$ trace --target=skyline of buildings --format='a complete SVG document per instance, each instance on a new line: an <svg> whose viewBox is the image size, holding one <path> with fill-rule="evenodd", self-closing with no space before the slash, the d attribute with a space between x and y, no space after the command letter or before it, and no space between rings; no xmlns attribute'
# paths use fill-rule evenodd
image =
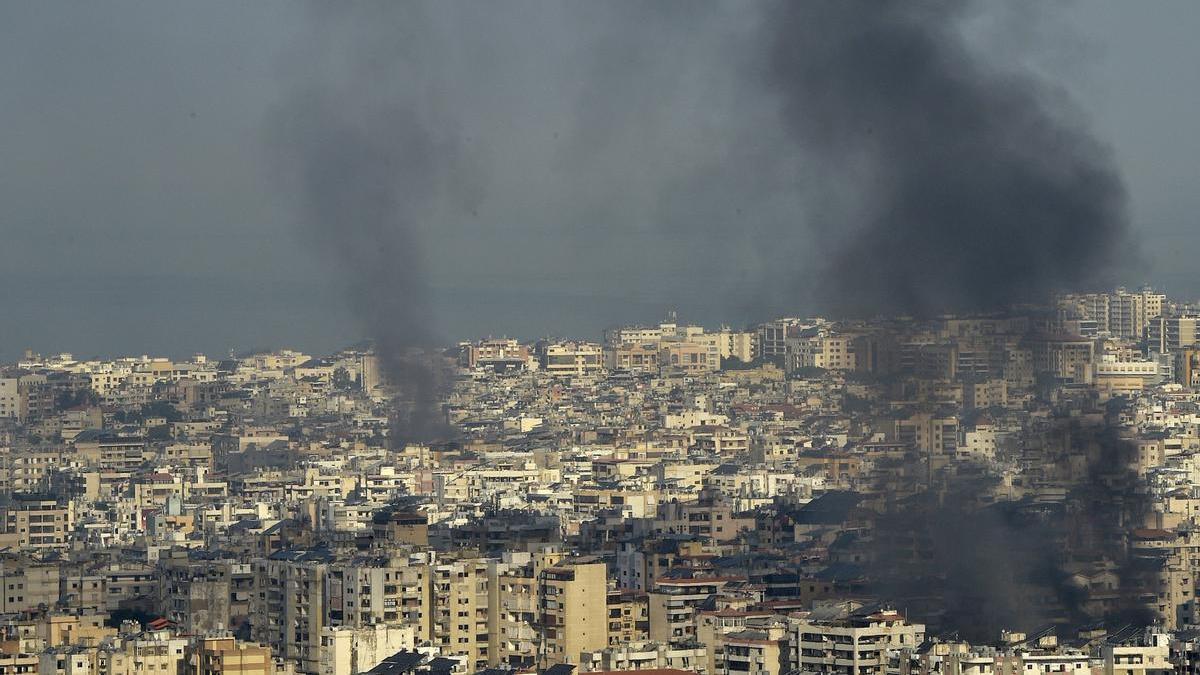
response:
<svg viewBox="0 0 1200 675"><path fill-rule="evenodd" d="M279 349L220 359L137 356L94 361L31 353L0 371L0 629L16 641L0 650L0 669L49 675L185 673L383 673L624 672L718 675L932 675L936 673L1152 673L1195 668L1200 538L1200 346L1189 324L1200 312L1154 291L1117 289L994 314L844 321L781 317L743 328L708 329L676 320L612 327L597 340L483 338L424 355L453 369L453 383L433 409L451 435L421 445L397 436L398 399L370 348L347 349L323 357Z"/></svg>
<svg viewBox="0 0 1200 675"><path fill-rule="evenodd" d="M747 3L343 3L334 8L212 1L204 3L17 4L1 12L7 162L0 165L0 675L1200 675L1200 298L1192 259L1195 143L1188 53L1200 4L1147 13L1112 2L1081 7L861 0Z"/></svg>

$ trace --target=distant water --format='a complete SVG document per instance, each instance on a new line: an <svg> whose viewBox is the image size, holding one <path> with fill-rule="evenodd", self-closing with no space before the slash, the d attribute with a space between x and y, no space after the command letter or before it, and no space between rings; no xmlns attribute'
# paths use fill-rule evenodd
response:
<svg viewBox="0 0 1200 675"><path fill-rule="evenodd" d="M71 352L78 357L150 354L183 358L199 352L214 357L256 349L286 347L325 354L366 337L346 306L340 284L313 281L260 283L238 279L123 275L71 279L49 269L46 275L0 276L0 362L16 361L26 348L43 353ZM599 340L604 328L618 323L658 321L676 309L680 319L715 325L723 322L737 325L753 318L719 308L702 298L683 298L674 303L652 298L652 293L629 296L488 288L489 289L435 289L436 327L447 343L490 335L531 339L549 335Z"/></svg>
<svg viewBox="0 0 1200 675"><path fill-rule="evenodd" d="M6 280L4 297L0 300L0 361L13 361L27 348L43 353L72 352L76 357L150 354L183 357L199 352L218 358L234 351L293 345L300 348L325 350L352 340L358 331L339 306L336 290L314 285L256 284L231 280L122 275L99 278L72 279L48 276Z"/></svg>

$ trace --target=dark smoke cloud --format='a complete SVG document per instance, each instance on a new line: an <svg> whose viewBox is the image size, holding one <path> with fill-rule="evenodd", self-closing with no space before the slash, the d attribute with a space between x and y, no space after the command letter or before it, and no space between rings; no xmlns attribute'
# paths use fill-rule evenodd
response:
<svg viewBox="0 0 1200 675"><path fill-rule="evenodd" d="M751 316L799 309L808 290L836 312L931 313L944 309L988 309L1102 281L1126 251L1124 190L1104 148L1053 91L1028 73L1000 71L968 49L961 30L970 2L816 0L778 3L408 3L320 5L311 40L292 66L297 87L270 119L271 147L292 186L305 228L346 277L351 304L376 343L387 374L412 404L398 431L403 438L436 438L437 376L418 352L439 339L430 278L462 276L492 283L513 298L538 287L591 293L614 286L653 298L695 298L729 318L733 307ZM946 625L989 636L997 626L1071 614L1078 599L1064 583L1060 542L1067 526L1057 516L1007 505L977 509L954 498L926 491L891 514L913 526L914 565L904 577L942 584ZM1111 542L1115 528L1093 506L1109 493L1092 491L1081 516ZM1033 593L1052 598L1044 612L1019 602ZM977 534L974 545L945 535L962 530ZM800 282L801 269L814 269L815 286ZM896 599L906 593L884 578Z"/></svg>
<svg viewBox="0 0 1200 675"><path fill-rule="evenodd" d="M907 610L910 616L940 633L954 633L972 642L993 643L1005 629L1030 631L1053 623L1070 630L1096 622L1150 624L1153 618L1141 599L1152 583L1129 553L1127 529L1146 525L1151 503L1132 467L1137 450L1115 433L1113 421L1099 420L1086 424L1067 418L1056 418L1024 440L1044 465L1058 467L1053 480L1068 493L1064 502L998 498L998 481L984 472L973 475L965 461L932 477L929 488L892 501L881 511L869 549L870 588L883 599ZM1109 596L1103 602L1073 580L1074 573L1092 573L1107 564L1118 575L1118 587L1101 591Z"/></svg>
<svg viewBox="0 0 1200 675"><path fill-rule="evenodd" d="M445 377L436 354L438 342L421 234L425 222L440 217L464 217L477 201L476 183L452 120L435 118L426 102L436 102L434 94L423 100L415 91L397 94L396 82L419 91L420 83L412 77L411 39L418 45L420 21L401 21L398 15L374 29L352 16L348 20L358 42L336 41L343 48L331 77L309 80L277 108L270 121L270 146L296 195L300 221L313 241L333 258L332 263L345 273L349 303L369 333L385 379L397 388L400 402L393 428L400 440L436 440L446 433L435 410L444 391ZM326 15L324 25L337 29L343 15Z"/></svg>
<svg viewBox="0 0 1200 675"><path fill-rule="evenodd" d="M268 119L270 146L307 234L345 279L350 304L376 345L387 376L415 406L401 432L406 437L430 437L439 379L413 350L437 343L445 316L436 311L434 282L492 287L496 295L512 299L550 289L580 295L625 294L642 280L633 300L704 300L705 305L757 307L770 287L759 270L780 270L763 257L774 249L768 238L745 231L784 221L779 206L793 194L775 176L792 157L760 130L774 113L770 100L741 77L757 15L734 4L650 3L417 2L313 6L311 32L284 69L295 88ZM506 311L519 319L524 309L516 303Z"/></svg>
<svg viewBox="0 0 1200 675"><path fill-rule="evenodd" d="M1061 287L1089 284L1106 271L1124 231L1123 192L1104 151L1048 89L1027 75L1000 72L966 49L957 29L968 3L634 3L430 2L315 5L311 32L283 68L299 93L282 103L269 124L294 129L290 171L328 151L329 135L352 132L375 152L398 155L373 165L407 175L388 201L399 202L404 231L380 249L403 248L410 281L453 288L486 288L516 304L508 313L484 306L503 331L522 326L521 295L555 292L681 309L683 317L709 322L748 320L813 308L926 312L946 307L989 307ZM372 269L331 232L318 238L329 243L362 288L378 287L354 271ZM310 232L332 227L328 216L304 207ZM358 241L366 249L390 229L370 225ZM328 194L297 199L327 209ZM597 305L605 320L629 320ZM444 325L462 325L461 316L446 315Z"/></svg>
<svg viewBox="0 0 1200 675"><path fill-rule="evenodd" d="M819 0L778 3L770 22L772 33L770 84L782 95L785 122L807 160L820 166L825 197L812 205L811 220L823 243L826 262L817 269L819 298L836 312L929 314L943 310L995 309L1016 302L1043 299L1053 291L1077 290L1108 282L1128 255L1125 189L1105 146L1090 135L1083 119L1053 90L1030 73L1003 71L968 49L963 24L978 7L968 0Z"/></svg>
<svg viewBox="0 0 1200 675"><path fill-rule="evenodd" d="M966 0L819 0L777 3L771 12L767 81L782 101L782 118L807 166L817 168L821 195L806 202L807 221L823 255L813 274L817 300L832 313L930 316L945 311L1000 310L1021 302L1046 300L1056 291L1083 290L1112 282L1130 255L1124 186L1108 152L1062 95L1027 70L1005 70L967 44L967 23L983 5ZM1052 461L1071 457L1056 480L1070 492L1065 503L1053 505L990 494L989 480L969 479L958 465L889 497L876 527L870 574L875 591L942 631L955 631L972 640L995 640L1002 628L1031 629L1048 621L1076 625L1099 618L1143 616L1135 600L1140 581L1123 573L1120 601L1100 610L1072 580L1072 571L1099 563L1130 567L1123 535L1145 509L1134 496L1138 482L1127 475L1127 449L1109 427L1066 433L1067 422L1055 421L1046 436L1057 439L1042 451Z"/></svg>
<svg viewBox="0 0 1200 675"><path fill-rule="evenodd" d="M527 334L547 310L537 298L558 294L591 311L597 329L607 322L660 319L669 308L694 321L736 322L795 309L794 279L797 260L806 253L799 221L798 156L777 119L777 104L750 72L761 65L761 7L744 3L454 2L356 3L315 6L310 33L282 67L297 93L280 104L269 125L293 128L294 152L285 156L287 171L316 161L330 134L350 124L361 142L401 148L411 140L384 138L397 126L380 111L401 110L437 142L430 157L415 153L440 178L434 196L413 189L398 196L407 223L404 247L427 264L415 280L431 287L432 299L456 298L456 312L440 312L435 325L449 337L466 339L458 327L481 323L462 319L462 307L494 319L494 331ZM336 252L349 279L366 269L353 250L345 256L327 217L315 218L311 202L328 202L328 195L307 196L294 195L323 250ZM453 295L461 289L505 300L504 308ZM450 192L446 181L468 184ZM371 243L381 227L361 238Z"/></svg>

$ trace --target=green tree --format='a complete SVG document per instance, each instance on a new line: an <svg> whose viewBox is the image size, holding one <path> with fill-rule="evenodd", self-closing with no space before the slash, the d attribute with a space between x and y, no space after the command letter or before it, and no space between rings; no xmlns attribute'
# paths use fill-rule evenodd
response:
<svg viewBox="0 0 1200 675"><path fill-rule="evenodd" d="M346 391L354 388L354 381L351 377L348 370L344 367L339 367L332 373L332 384L335 389Z"/></svg>

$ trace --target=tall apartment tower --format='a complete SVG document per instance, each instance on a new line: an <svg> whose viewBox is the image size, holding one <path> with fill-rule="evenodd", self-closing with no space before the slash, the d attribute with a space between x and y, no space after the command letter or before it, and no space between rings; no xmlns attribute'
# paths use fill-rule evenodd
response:
<svg viewBox="0 0 1200 675"><path fill-rule="evenodd" d="M541 668L556 663L579 664L581 652L603 649L607 646L607 564L601 563L562 564L546 568L539 575L539 599L543 644L538 657Z"/></svg>
<svg viewBox="0 0 1200 675"><path fill-rule="evenodd" d="M329 569L327 556L321 554L313 555L306 552L285 552L254 561L255 589L251 603L251 636L254 641L270 646L273 653L296 662L298 672L319 673L321 664L320 641L322 630L327 624L326 597L326 577Z"/></svg>
<svg viewBox="0 0 1200 675"><path fill-rule="evenodd" d="M379 370L378 357L372 353L362 354L360 361L361 385L363 392L370 393L381 383Z"/></svg>
<svg viewBox="0 0 1200 675"><path fill-rule="evenodd" d="M1149 325L1147 338L1150 350L1162 353L1173 352L1192 346L1200 342L1200 316L1180 315L1163 315L1152 319Z"/></svg>
<svg viewBox="0 0 1200 675"><path fill-rule="evenodd" d="M1144 339L1151 322L1163 313L1166 296L1148 287L1132 292L1120 287L1111 293L1069 295L1062 298L1059 304L1074 318L1094 321L1099 329L1115 337L1127 339Z"/></svg>
<svg viewBox="0 0 1200 675"><path fill-rule="evenodd" d="M430 571L432 592L430 602L432 616L431 629L432 645L438 648L442 656L465 658L469 672L477 672L488 668L491 656L489 649L489 565L486 559L465 559L434 565Z"/></svg>

